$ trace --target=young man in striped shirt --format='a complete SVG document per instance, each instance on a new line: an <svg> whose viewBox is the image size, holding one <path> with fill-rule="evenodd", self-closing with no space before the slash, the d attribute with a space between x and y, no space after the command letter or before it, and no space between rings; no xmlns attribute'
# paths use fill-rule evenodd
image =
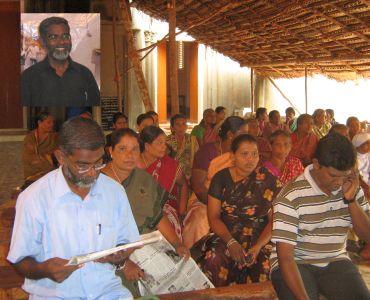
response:
<svg viewBox="0 0 370 300"><path fill-rule="evenodd" d="M274 208L272 241L275 245L270 259L271 267L271 279L279 298L283 300L290 299L319 299L319 294L323 294L326 298L338 300L363 299L370 299L368 290L360 274L355 266L350 260L346 251L346 241L349 228L353 227L357 235L362 239L370 242L370 229L369 206L359 185L359 177L355 167L356 157L355 151L348 139L336 134L325 136L319 141L312 165L307 166L303 174L286 186L277 197L274 203Z"/></svg>

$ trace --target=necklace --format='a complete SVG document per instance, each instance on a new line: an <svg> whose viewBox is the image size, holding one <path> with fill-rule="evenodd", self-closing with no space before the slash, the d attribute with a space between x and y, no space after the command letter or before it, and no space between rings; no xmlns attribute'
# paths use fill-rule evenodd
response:
<svg viewBox="0 0 370 300"><path fill-rule="evenodd" d="M146 170L148 168L148 164L144 156L144 153L142 153L141 156L145 165Z"/></svg>
<svg viewBox="0 0 370 300"><path fill-rule="evenodd" d="M122 182L117 174L113 165L113 164L114 163L110 164L110 167L117 181L120 183Z"/></svg>
<svg viewBox="0 0 370 300"><path fill-rule="evenodd" d="M249 176L250 175L245 175L245 176L238 174L238 172L236 168L236 167L231 170L230 169L230 173L231 177L235 184L239 184L241 182L246 182L248 180Z"/></svg>

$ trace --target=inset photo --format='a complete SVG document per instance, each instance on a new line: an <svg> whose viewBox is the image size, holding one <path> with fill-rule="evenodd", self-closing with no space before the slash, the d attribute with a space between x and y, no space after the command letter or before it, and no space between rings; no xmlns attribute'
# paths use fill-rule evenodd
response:
<svg viewBox="0 0 370 300"><path fill-rule="evenodd" d="M22 13L21 18L21 51L20 55L21 67L21 99L23 106L38 107L66 107L68 118L87 110L91 110L91 106L100 106L100 13L62 13L58 14L40 13Z"/></svg>

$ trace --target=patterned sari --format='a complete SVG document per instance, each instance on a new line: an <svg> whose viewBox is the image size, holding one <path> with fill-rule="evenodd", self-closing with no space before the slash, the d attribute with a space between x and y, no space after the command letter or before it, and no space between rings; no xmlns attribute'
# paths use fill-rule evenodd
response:
<svg viewBox="0 0 370 300"><path fill-rule="evenodd" d="M269 161L265 161L263 162L263 166L271 172L274 176L278 178L283 185L294 179L298 176L303 173L304 169L304 168L301 162L298 158L292 156L288 156L286 159L284 164L282 170L281 170L276 167Z"/></svg>
<svg viewBox="0 0 370 300"><path fill-rule="evenodd" d="M229 168L224 169L219 172L213 177L209 191L209 195L217 199L221 202L221 213L220 218L226 226L231 234L247 252L257 241L260 235L268 222L268 214L272 207L272 201L280 189L281 185L279 181L268 171L262 167L256 169L249 177L241 181L234 182L231 176ZM255 264L242 270L238 268L237 264L230 256L224 241L214 233L210 233L196 244L192 249L192 253L201 253L200 259L195 258L203 271L216 287L225 286L235 283L240 284L248 282L262 282L268 280L269 268L269 257L271 249L271 244L265 245L258 254Z"/></svg>
<svg viewBox="0 0 370 300"><path fill-rule="evenodd" d="M168 198L167 202L164 206L163 210L174 227L177 235L181 240L182 232L180 220L178 216L178 202L177 200L178 196L176 184L176 178L180 171L180 167L178 163L172 158L167 155L162 158L155 160L151 165L146 168L146 170L159 184L168 194Z"/></svg>
<svg viewBox="0 0 370 300"><path fill-rule="evenodd" d="M171 152L170 156L179 162L182 170L187 179L190 179L195 154L198 150L199 146L196 137L189 134L185 134L183 143L182 143L181 147L179 146L175 135L173 133L167 137L167 144L170 148Z"/></svg>

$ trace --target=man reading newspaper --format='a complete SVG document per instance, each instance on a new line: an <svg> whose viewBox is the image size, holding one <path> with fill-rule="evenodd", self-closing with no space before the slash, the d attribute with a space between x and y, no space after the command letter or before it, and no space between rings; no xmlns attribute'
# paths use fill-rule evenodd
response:
<svg viewBox="0 0 370 300"><path fill-rule="evenodd" d="M115 275L116 266L122 264L130 252L129 250L104 257L98 261L88 262L82 265L66 265L73 256L100 251L139 240L139 235L124 188L116 182L99 172L104 166L103 161L105 138L100 126L94 121L78 117L69 120L63 124L60 134L60 149L56 154L61 167L49 173L28 187L19 197L17 201L15 221L8 260L13 263L16 269L26 277L23 289L30 294L30 299L132 299L130 292L122 286L120 278Z"/></svg>

